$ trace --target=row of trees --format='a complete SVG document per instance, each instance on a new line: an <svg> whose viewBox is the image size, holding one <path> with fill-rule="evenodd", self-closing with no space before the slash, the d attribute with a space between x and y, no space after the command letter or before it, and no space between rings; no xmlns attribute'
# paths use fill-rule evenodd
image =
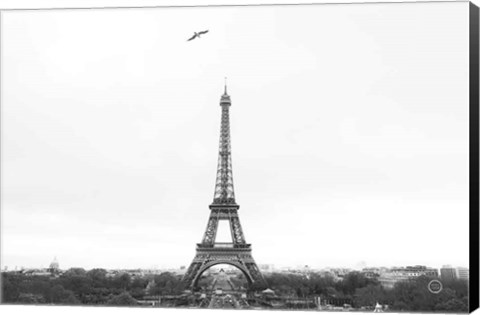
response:
<svg viewBox="0 0 480 315"><path fill-rule="evenodd" d="M391 289L386 289L375 279L366 278L361 272L349 272L341 281L336 281L331 277L312 273L307 275L295 274L285 274L275 273L265 276L268 286L281 296L303 298L318 296L327 300L351 301L353 307L373 307L377 302L383 305L388 305L391 309L399 311L449 311L464 312L468 311L468 282L463 280L453 280L449 282L443 283L443 290L437 294L431 293L428 289L428 283L433 279L423 276L404 282L399 282ZM264 289L261 285L255 289Z"/></svg>
<svg viewBox="0 0 480 315"><path fill-rule="evenodd" d="M307 275L295 274L274 273L265 276L269 288L273 289L277 295L286 298L309 298L320 296L322 300L333 301L350 301L353 307L372 307L377 303L388 305L392 310L403 311L448 311L463 312L468 311L468 282L458 280L445 283L442 291L436 295L427 290L430 278L422 277L406 282L399 282L391 289L384 289L377 280L367 278L359 272L350 272L341 281L335 281L332 277L313 273ZM109 278L105 269L93 269L89 271L78 268L72 268L56 278L40 276L29 276L11 273L2 273L2 303L33 303L115 305L135 305L139 299L143 299L147 296L165 296L180 295L184 289L179 276L167 272L159 275L152 275L131 278L126 272ZM234 285L239 287L246 282L243 275L239 275L230 279ZM198 282L200 286L207 287L213 278L206 276ZM266 286L254 285L247 288L251 291L262 291Z"/></svg>
<svg viewBox="0 0 480 315"><path fill-rule="evenodd" d="M183 288L179 277L167 272L158 275L132 278L128 273L119 274L112 277L107 277L107 271L103 269L93 269L88 272L80 268L71 268L57 278L42 276L28 276L20 274L2 273L2 303L20 303L24 304L33 303L44 303L72 305L77 304L91 304L96 305L100 304L113 305L137 305L136 299L140 299L147 295L173 295L181 293Z"/></svg>

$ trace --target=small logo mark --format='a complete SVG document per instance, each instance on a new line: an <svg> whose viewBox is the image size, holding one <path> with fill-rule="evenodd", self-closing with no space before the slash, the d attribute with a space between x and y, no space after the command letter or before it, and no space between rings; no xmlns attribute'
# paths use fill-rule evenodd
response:
<svg viewBox="0 0 480 315"><path fill-rule="evenodd" d="M440 293L442 291L443 287L442 283L440 281L436 280L431 280L428 285L428 289L431 293L436 294Z"/></svg>

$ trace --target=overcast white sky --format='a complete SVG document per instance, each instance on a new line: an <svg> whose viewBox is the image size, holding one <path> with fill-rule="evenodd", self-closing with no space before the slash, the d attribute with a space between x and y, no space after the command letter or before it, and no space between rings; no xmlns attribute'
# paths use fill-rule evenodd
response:
<svg viewBox="0 0 480 315"><path fill-rule="evenodd" d="M223 77L228 76L228 90L232 98L231 119L233 173L240 216L247 242L252 242L254 259L260 264L355 267L361 260L372 266L422 264L438 267L444 264L468 266L468 19L468 2L458 3L434 3L207 8L178 8L2 12L1 196L2 216L2 266L42 267L56 255L62 268L76 266L91 268L179 267L190 263L206 226L214 190L220 122L219 98L223 91ZM194 31L211 30L203 38L186 43Z"/></svg>

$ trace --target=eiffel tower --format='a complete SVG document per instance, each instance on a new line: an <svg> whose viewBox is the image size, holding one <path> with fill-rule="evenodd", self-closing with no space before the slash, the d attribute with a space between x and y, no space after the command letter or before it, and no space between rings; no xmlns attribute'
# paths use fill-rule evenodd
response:
<svg viewBox="0 0 480 315"><path fill-rule="evenodd" d="M204 271L217 264L228 264L236 267L243 272L249 284L257 283L264 284L265 281L256 264L251 254L251 244L247 244L243 233L238 214L239 205L235 201L231 157L230 134L229 109L231 105L231 101L230 97L227 93L227 88L225 83L225 89L220 101L221 111L221 123L219 153L215 189L213 203L209 206L210 210L210 214L205 232L201 243L197 244L195 256L183 278L183 282L191 288L195 288L200 277ZM232 242L226 243L222 243L216 242L216 236L219 220L229 221Z"/></svg>

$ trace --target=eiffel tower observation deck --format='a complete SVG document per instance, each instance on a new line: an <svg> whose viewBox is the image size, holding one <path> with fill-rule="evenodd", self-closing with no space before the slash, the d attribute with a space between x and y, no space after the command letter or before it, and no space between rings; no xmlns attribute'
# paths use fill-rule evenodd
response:
<svg viewBox="0 0 480 315"><path fill-rule="evenodd" d="M202 274L211 267L218 264L228 264L236 267L241 270L250 284L257 282L264 283L264 279L257 266L251 254L251 244L247 244L243 233L238 214L239 205L235 201L232 166L229 110L231 106L231 99L227 92L227 87L225 83L224 92L220 99L221 115L221 121L220 136L218 160L214 195L212 204L209 206L210 210L210 214L205 232L201 242L197 244L195 257L184 276L183 281L193 288ZM216 236L218 228L218 224L220 220L228 221L232 238L232 242L216 242Z"/></svg>

